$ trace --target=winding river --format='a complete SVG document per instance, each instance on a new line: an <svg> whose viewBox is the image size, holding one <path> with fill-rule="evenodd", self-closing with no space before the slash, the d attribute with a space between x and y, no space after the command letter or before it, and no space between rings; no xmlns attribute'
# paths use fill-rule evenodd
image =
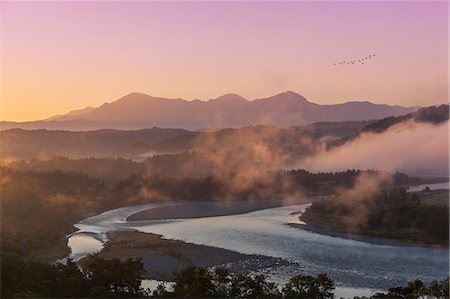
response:
<svg viewBox="0 0 450 299"><path fill-rule="evenodd" d="M356 292L360 295L371 294L367 290L385 290L392 286L404 285L409 280L418 278L427 281L445 278L449 272L449 249L443 249L409 246L403 247L373 244L323 235L291 227L285 224L298 222L298 215L291 215L291 213L306 209L307 205L294 205L260 210L244 214L226 216L171 220L143 221L126 221L127 217L144 210L162 206L164 204L147 204L108 211L81 221L75 225L79 230L68 238L68 244L72 251L71 256L76 260L102 249L108 231L129 229L160 234L167 238L203 245L219 247L247 254L258 254L281 258L291 262L287 265L266 269L260 271L276 282L284 282L290 277L298 273L312 274L327 272L340 288L350 287L367 293Z"/></svg>

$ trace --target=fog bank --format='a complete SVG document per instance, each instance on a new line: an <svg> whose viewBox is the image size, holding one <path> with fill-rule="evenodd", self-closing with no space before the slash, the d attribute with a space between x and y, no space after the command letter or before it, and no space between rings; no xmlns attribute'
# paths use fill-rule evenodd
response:
<svg viewBox="0 0 450 299"><path fill-rule="evenodd" d="M449 135L448 121L439 125L434 125L426 123L418 123L412 121L393 126L386 131L380 134L372 133L366 133L361 135L357 138L339 147L328 150L322 149L318 154L307 158L296 166L314 171L335 171L349 169L379 169L391 171L401 171L409 173L418 173L427 171L431 174L448 174L449 164Z"/></svg>

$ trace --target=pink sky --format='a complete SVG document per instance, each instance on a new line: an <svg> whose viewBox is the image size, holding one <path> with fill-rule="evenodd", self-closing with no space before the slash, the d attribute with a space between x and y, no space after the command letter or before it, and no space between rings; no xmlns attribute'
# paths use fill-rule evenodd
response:
<svg viewBox="0 0 450 299"><path fill-rule="evenodd" d="M237 93L251 100L276 94L286 90L292 90L317 103L333 103L357 100L367 100L377 103L424 106L448 101L448 2L167 2L2 2L1 12L2 24L2 106L0 119L19 121L40 119L87 106L96 106L134 91L162 97L206 100L230 92ZM336 67L332 62L363 57L374 53L377 57L366 64Z"/></svg>

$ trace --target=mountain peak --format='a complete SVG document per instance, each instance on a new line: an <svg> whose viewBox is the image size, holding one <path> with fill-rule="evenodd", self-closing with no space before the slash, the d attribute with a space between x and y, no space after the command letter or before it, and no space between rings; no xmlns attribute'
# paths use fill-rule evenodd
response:
<svg viewBox="0 0 450 299"><path fill-rule="evenodd" d="M284 95L295 96L299 96L302 97L301 95L293 91L289 90L286 91L279 94Z"/></svg>
<svg viewBox="0 0 450 299"><path fill-rule="evenodd" d="M284 92L283 92L275 96L283 97L283 98L300 99L306 101L307 101L306 98L299 94L295 92L289 90Z"/></svg>
<svg viewBox="0 0 450 299"><path fill-rule="evenodd" d="M166 101L178 101L186 102L186 101L180 98L167 98L156 96L154 96L142 93L137 92L133 92L124 96L118 100L110 103L110 104L115 103L127 102L140 103L147 103L151 101L155 102Z"/></svg>
<svg viewBox="0 0 450 299"><path fill-rule="evenodd" d="M249 101L243 97L237 94L231 93L227 93L229 94L225 94L217 98L208 100L207 102L218 103L235 104L248 103Z"/></svg>
<svg viewBox="0 0 450 299"><path fill-rule="evenodd" d="M152 96L143 93L137 92L132 92L128 94L122 97L122 98L137 97L137 96L142 97L150 97Z"/></svg>
<svg viewBox="0 0 450 299"><path fill-rule="evenodd" d="M287 103L296 104L300 103L305 104L313 104L310 102L304 97L299 94L292 91L286 91L281 93L280 93L271 97L255 100L258 101L262 101L266 102L269 101L274 101Z"/></svg>
<svg viewBox="0 0 450 299"><path fill-rule="evenodd" d="M140 99L150 99L155 97L142 93L136 92L132 92L122 97L116 101L114 102L126 101ZM112 103L114 103L113 101Z"/></svg>

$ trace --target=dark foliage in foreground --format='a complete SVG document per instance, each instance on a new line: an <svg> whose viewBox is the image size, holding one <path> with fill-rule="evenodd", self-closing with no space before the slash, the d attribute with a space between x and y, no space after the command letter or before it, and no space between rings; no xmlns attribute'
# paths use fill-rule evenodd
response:
<svg viewBox="0 0 450 299"><path fill-rule="evenodd" d="M24 261L13 255L7 254L1 254L1 290L0 297L5 298L86 298L138 298L146 295L140 286L143 269L143 265L140 259L136 260L129 259L124 261L117 259L107 260L91 257L86 259L81 269L73 261L68 260L66 265Z"/></svg>
<svg viewBox="0 0 450 299"><path fill-rule="evenodd" d="M66 265L23 261L16 256L8 254L1 254L1 285L0 296L12 298L132 298L147 297L170 298L301 298L333 298L334 282L324 274L320 274L316 277L299 275L294 277L280 290L277 284L267 281L264 275L249 276L230 273L227 269L219 268L212 270L193 267L186 268L175 276L175 285L173 290L167 290L162 284L151 295L140 286L143 269L142 261L129 259L123 261L116 259L107 260L91 256L81 261L78 265L69 259Z"/></svg>
<svg viewBox="0 0 450 299"><path fill-rule="evenodd" d="M307 275L299 275L292 277L288 283L281 289L275 283L267 281L264 275L248 276L230 273L227 269L219 268L212 270L190 267L180 272L176 277L173 291L168 291L162 284L153 292L153 296L159 298L246 298L333 298L334 282L324 273L319 274L315 277Z"/></svg>
<svg viewBox="0 0 450 299"><path fill-rule="evenodd" d="M208 269L189 267L176 274L173 288L169 290L162 283L151 294L141 287L141 280L144 272L142 261L129 259L122 261L118 259L105 260L94 256L89 256L77 264L70 260L65 264L49 264L22 260L15 255L1 253L1 283L0 294L1 298L135 298L141 297L170 298L334 298L335 284L325 273L321 273L314 277L309 275L298 275L291 278L283 287L268 281L264 275L251 276L231 273L226 269L222 268ZM411 281L404 287L391 287L387 293L377 293L370 297L374 299L387 298L417 298L421 297L442 298L449 298L449 277L441 281L434 281L427 285L420 280Z"/></svg>
<svg viewBox="0 0 450 299"><path fill-rule="evenodd" d="M385 298L443 298L449 298L449 277L440 281L434 281L427 285L425 285L422 281L417 279L408 283L405 287L399 287L389 288L388 293L377 293L370 298L378 299Z"/></svg>

